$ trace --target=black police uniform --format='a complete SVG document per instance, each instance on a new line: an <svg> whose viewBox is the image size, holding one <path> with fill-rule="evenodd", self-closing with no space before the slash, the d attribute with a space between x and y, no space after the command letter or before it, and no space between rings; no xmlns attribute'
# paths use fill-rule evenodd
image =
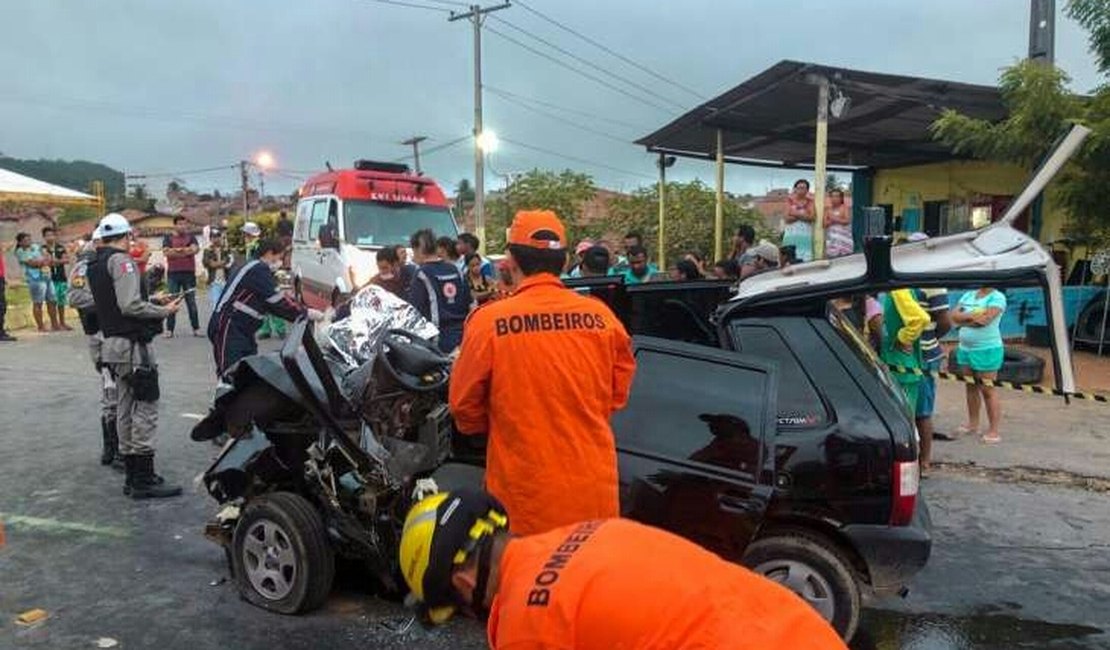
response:
<svg viewBox="0 0 1110 650"><path fill-rule="evenodd" d="M409 287L408 300L423 316L432 322L439 328L438 346L444 353L449 353L461 344L464 323L470 311L472 300L468 284L456 265L440 260L420 264Z"/></svg>
<svg viewBox="0 0 1110 650"><path fill-rule="evenodd" d="M251 260L233 271L209 322L207 334L213 345L213 352L218 376L222 377L226 371L240 359L257 353L256 332L261 327L265 315L270 314L292 321L304 314L305 310L277 287L272 271L265 263L259 260Z"/></svg>

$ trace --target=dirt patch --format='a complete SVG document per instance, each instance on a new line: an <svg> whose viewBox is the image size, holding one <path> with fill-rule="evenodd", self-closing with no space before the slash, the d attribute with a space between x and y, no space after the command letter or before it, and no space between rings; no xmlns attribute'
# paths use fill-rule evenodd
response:
<svg viewBox="0 0 1110 650"><path fill-rule="evenodd" d="M934 462L932 471L1004 483L1022 483L1062 487L1098 493L1110 493L1110 479L1082 475L1060 470L1054 470L1023 466L998 468L984 467L974 463Z"/></svg>

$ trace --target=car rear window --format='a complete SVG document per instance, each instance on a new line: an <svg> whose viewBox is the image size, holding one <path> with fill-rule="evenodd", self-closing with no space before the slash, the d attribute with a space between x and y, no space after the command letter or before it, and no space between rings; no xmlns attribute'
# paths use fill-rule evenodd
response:
<svg viewBox="0 0 1110 650"><path fill-rule="evenodd" d="M777 418L780 427L817 427L825 425L829 419L827 411L815 387L804 370L799 360L777 330L770 326L737 324L733 328L733 339L739 352L748 355L765 358L777 362L779 369L778 403Z"/></svg>
<svg viewBox="0 0 1110 650"><path fill-rule="evenodd" d="M904 393L899 387L888 369L865 339L864 335L847 319L837 309L833 308L828 310L828 318L834 330L847 345L849 349L859 360L862 367L879 381L893 398L909 410Z"/></svg>

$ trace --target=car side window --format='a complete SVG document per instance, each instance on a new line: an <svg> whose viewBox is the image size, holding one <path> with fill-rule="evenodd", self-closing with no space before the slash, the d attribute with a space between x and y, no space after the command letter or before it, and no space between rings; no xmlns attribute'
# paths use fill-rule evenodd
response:
<svg viewBox="0 0 1110 650"><path fill-rule="evenodd" d="M320 229L327 223L327 207L328 203L326 199L322 199L314 202L312 205L309 230L309 239L314 240L318 239Z"/></svg>
<svg viewBox="0 0 1110 650"><path fill-rule="evenodd" d="M828 423L828 413L815 388L798 359L777 330L771 327L756 325L734 325L733 336L738 351L746 355L761 357L777 362L779 367L778 406L777 418L779 426L790 427L817 427Z"/></svg>
<svg viewBox="0 0 1110 650"><path fill-rule="evenodd" d="M767 381L765 372L714 361L649 350L640 350L637 355L637 370L627 407L613 416L612 423L619 448L632 452L639 451L677 460L711 465L754 476L758 470Z"/></svg>

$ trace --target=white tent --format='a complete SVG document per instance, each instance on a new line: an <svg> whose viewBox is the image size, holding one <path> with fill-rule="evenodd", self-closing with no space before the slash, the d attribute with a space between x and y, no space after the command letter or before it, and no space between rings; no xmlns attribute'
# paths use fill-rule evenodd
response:
<svg viewBox="0 0 1110 650"><path fill-rule="evenodd" d="M100 200L95 196L45 182L8 170L0 168L0 201L25 202L60 204L98 205Z"/></svg>

